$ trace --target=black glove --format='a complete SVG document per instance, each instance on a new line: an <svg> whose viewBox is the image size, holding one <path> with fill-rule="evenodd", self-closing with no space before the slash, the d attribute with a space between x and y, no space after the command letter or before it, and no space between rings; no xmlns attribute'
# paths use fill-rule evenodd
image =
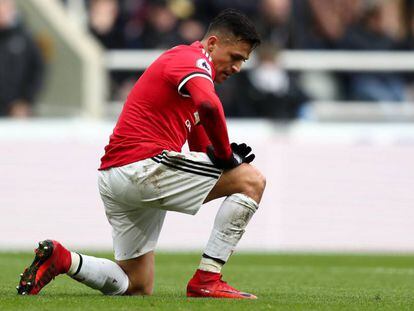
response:
<svg viewBox="0 0 414 311"><path fill-rule="evenodd" d="M250 147L243 143L243 144L232 143L231 146L233 152L232 156L228 159L223 159L216 157L214 151L214 147L211 145L207 147L207 154L210 159L214 165L218 168L228 170L226 169L231 169L236 167L243 163L248 163L252 162L255 157L254 153L249 155L252 150Z"/></svg>
<svg viewBox="0 0 414 311"><path fill-rule="evenodd" d="M242 159L242 163L251 163L255 158L255 154L250 154L252 150L252 148L246 144L245 143L239 144L233 142L232 144L231 142L231 146L233 153L237 154Z"/></svg>

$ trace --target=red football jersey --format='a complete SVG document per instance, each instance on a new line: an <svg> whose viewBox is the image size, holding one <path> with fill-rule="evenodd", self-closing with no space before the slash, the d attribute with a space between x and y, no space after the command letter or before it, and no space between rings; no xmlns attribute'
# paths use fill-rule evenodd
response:
<svg viewBox="0 0 414 311"><path fill-rule="evenodd" d="M210 56L203 48L202 44L198 41L190 45L183 45L177 46L165 52L155 61L151 64L139 79L129 94L117 123L111 136L109 144L105 148L105 154L101 160L101 170L113 167L118 167L157 155L164 150L168 150L180 152L188 137L191 130L199 121L196 108L191 98L185 92L184 84L194 77L204 77L213 83L215 74L214 67Z"/></svg>

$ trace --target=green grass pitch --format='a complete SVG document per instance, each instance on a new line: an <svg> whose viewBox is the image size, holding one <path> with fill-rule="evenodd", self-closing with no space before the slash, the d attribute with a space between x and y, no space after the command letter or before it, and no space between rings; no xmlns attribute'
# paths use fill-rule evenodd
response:
<svg viewBox="0 0 414 311"><path fill-rule="evenodd" d="M15 288L19 279L19 275L23 268L32 261L32 253L6 253L2 252L0 256L0 310L164 310L341 310L414 310L414 255L383 255L285 254L251 254L239 253L234 255L223 271L224 279L237 288L256 294L260 299L253 301L242 300L189 299L185 298L185 285L199 262L199 254L165 253L157 254L155 291L152 297L107 297L65 276L61 276L51 283L37 296L17 296ZM111 258L111 254L106 253L94 255Z"/></svg>

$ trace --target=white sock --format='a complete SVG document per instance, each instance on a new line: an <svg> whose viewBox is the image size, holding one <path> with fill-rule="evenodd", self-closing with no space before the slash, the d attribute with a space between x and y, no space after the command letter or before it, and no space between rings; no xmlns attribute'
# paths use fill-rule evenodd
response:
<svg viewBox="0 0 414 311"><path fill-rule="evenodd" d="M202 257L198 269L205 271L213 272L216 273L220 273L222 268L224 264L212 259L208 258Z"/></svg>
<svg viewBox="0 0 414 311"><path fill-rule="evenodd" d="M258 204L251 198L243 194L233 194L225 199L220 208L216 216L213 229L203 255L203 257L200 263L199 269L206 271L216 272L220 272L222 266L228 259L234 250L237 244L241 238L249 221L258 208ZM210 260L218 262L216 264L212 264Z"/></svg>
<svg viewBox="0 0 414 311"><path fill-rule="evenodd" d="M72 260L72 264L67 274L76 280L94 289L99 290L106 295L121 295L125 293L129 286L129 281L128 277L122 269L114 262L107 259L94 257L71 252Z"/></svg>
<svg viewBox="0 0 414 311"><path fill-rule="evenodd" d="M74 252L70 252L71 256L71 265L67 273L70 276L74 275L77 271L79 267L80 261L80 256L78 253Z"/></svg>

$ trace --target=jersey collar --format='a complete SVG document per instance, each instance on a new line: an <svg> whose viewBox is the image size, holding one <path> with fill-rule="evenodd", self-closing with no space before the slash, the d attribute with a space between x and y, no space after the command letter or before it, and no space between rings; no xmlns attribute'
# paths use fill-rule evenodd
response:
<svg viewBox="0 0 414 311"><path fill-rule="evenodd" d="M210 55L204 48L200 41L196 41L192 43L191 46L196 47L201 49L203 54L207 57L210 62L212 62L212 59Z"/></svg>

